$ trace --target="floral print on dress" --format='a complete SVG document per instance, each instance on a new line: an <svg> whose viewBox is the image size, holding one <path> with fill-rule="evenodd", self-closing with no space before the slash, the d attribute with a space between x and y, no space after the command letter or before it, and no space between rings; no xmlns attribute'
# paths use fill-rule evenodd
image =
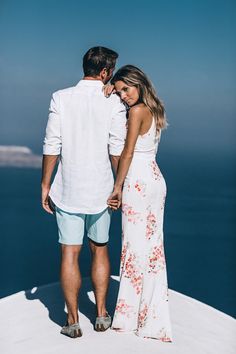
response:
<svg viewBox="0 0 236 354"><path fill-rule="evenodd" d="M140 294L142 289L142 284L143 274L140 270L140 267L137 258L135 254L130 252L126 257L124 265L122 274L127 278L129 278L132 285L135 290L136 294Z"/></svg>
<svg viewBox="0 0 236 354"><path fill-rule="evenodd" d="M157 274L157 273L165 268L165 258L163 244L159 245L161 246L155 246L151 249L151 253L149 257L148 272L148 273Z"/></svg>
<svg viewBox="0 0 236 354"><path fill-rule="evenodd" d="M142 309L139 311L138 316L138 326L139 328L143 328L145 325L146 319L147 321L148 307L146 303L144 305L144 301L142 301L141 306Z"/></svg>
<svg viewBox="0 0 236 354"><path fill-rule="evenodd" d="M150 165L152 171L152 175L155 180L160 180L162 177L161 171L160 170L156 162L157 161L152 161L151 160Z"/></svg>
<svg viewBox="0 0 236 354"><path fill-rule="evenodd" d="M136 181L134 186L135 190L136 191L143 197L147 196L146 195L145 193L146 191L146 184L145 182L141 180L138 180Z"/></svg>
<svg viewBox="0 0 236 354"><path fill-rule="evenodd" d="M134 211L132 206L131 206L127 204L123 203L122 206L122 213L124 213L124 215L128 217L127 221L132 223L134 224L138 223L138 222L143 220L141 216L141 213L139 212Z"/></svg>
<svg viewBox="0 0 236 354"><path fill-rule="evenodd" d="M124 266L125 262L126 255L128 247L128 243L124 243L122 247L120 262L120 271L122 274Z"/></svg>
<svg viewBox="0 0 236 354"><path fill-rule="evenodd" d="M126 182L125 181L123 189L127 189L125 190L129 192L131 187L130 183Z"/></svg>
<svg viewBox="0 0 236 354"><path fill-rule="evenodd" d="M127 304L125 300L126 299L118 299L115 310L116 312L129 318L131 314L133 311L133 306Z"/></svg>
<svg viewBox="0 0 236 354"><path fill-rule="evenodd" d="M165 328L164 327L158 332L157 337L157 338L164 342L172 342L172 340L167 334L167 332Z"/></svg>
<svg viewBox="0 0 236 354"><path fill-rule="evenodd" d="M157 227L157 222L155 214L152 212L150 206L147 208L148 212L146 223L146 239L150 240L153 235L155 234Z"/></svg>
<svg viewBox="0 0 236 354"><path fill-rule="evenodd" d="M169 314L169 308L167 300L167 278L163 244L163 224L164 208L166 192L166 185L163 177L155 160L158 144L156 137L156 127L154 123L149 132L150 135L145 135L145 138L138 137L135 147L133 158L128 172L128 176L125 180L122 196L123 203L122 208L122 227L123 233L121 259L120 284L117 304L112 324L112 328L127 332L133 332L139 336L158 339L164 342L171 342L171 326Z"/></svg>

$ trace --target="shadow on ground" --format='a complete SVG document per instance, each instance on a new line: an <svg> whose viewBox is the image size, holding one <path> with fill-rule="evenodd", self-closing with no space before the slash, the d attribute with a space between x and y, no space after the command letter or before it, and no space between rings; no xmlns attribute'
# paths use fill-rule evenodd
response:
<svg viewBox="0 0 236 354"><path fill-rule="evenodd" d="M47 309L50 320L60 326L64 325L66 321L66 317L65 304L62 291L59 283L55 283L40 287L35 290L34 288L25 292L25 296L27 300L39 300ZM94 323L96 315L96 309L95 305L92 285L90 279L86 278L82 285L79 296L79 311L85 316L89 319L92 324ZM107 299L107 309L110 314L113 315L115 307L118 292L119 282L111 277L110 279L110 284Z"/></svg>

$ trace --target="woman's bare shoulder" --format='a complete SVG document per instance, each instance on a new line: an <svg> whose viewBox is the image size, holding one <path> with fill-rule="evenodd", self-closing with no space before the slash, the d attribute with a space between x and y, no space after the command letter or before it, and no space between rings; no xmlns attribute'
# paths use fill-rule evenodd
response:
<svg viewBox="0 0 236 354"><path fill-rule="evenodd" d="M129 109L129 115L131 115L137 117L141 117L145 115L149 112L150 112L148 108L147 108L145 104L141 103L140 103L138 104L137 104L133 106Z"/></svg>

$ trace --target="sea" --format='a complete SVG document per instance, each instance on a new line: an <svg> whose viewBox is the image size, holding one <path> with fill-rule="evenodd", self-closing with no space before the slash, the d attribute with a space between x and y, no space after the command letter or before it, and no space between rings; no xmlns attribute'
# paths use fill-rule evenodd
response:
<svg viewBox="0 0 236 354"><path fill-rule="evenodd" d="M164 232L165 251L167 266L169 288L175 290L205 303L231 316L236 317L236 284L235 280L236 270L236 219L235 215L236 207L236 167L234 158L231 154L207 153L192 153L188 151L161 154L157 162L165 178L168 190L165 209ZM55 217L44 212L41 207L40 198L40 185L41 173L40 169L26 168L10 168L0 167L0 238L1 242L0 257L0 298L22 291L59 280L60 252ZM121 244L120 212L114 212L110 233L109 249L111 261L111 273L118 276ZM86 236L80 259L80 265L82 276L90 276L90 254Z"/></svg>

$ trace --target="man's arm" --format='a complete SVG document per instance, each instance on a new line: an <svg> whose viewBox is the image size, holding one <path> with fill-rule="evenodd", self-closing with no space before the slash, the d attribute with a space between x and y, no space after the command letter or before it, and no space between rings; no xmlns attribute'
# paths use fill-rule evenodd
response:
<svg viewBox="0 0 236 354"><path fill-rule="evenodd" d="M59 155L43 155L42 166L42 178L41 182L42 198L42 205L43 209L49 213L53 214L53 211L49 202L49 194L51 182L51 178L57 162Z"/></svg>
<svg viewBox="0 0 236 354"><path fill-rule="evenodd" d="M113 171L116 177L118 168L120 157L121 156L118 156L110 155L111 162Z"/></svg>
<svg viewBox="0 0 236 354"><path fill-rule="evenodd" d="M43 150L42 173L41 187L42 189L42 207L48 212L52 214L52 209L49 204L49 194L51 182L52 175L61 152L61 130L60 125L59 102L59 97L58 93L54 93L52 97L49 110L49 115L44 142Z"/></svg>

